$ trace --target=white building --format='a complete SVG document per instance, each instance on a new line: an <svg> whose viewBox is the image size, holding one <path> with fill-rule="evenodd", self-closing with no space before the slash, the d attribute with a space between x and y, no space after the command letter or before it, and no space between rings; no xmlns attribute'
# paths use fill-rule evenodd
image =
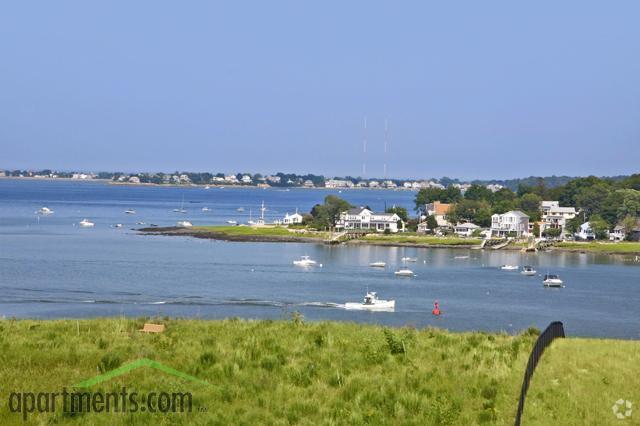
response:
<svg viewBox="0 0 640 426"><path fill-rule="evenodd" d="M348 180L332 179L325 181L325 187L328 188L349 188L354 186L353 182Z"/></svg>
<svg viewBox="0 0 640 426"><path fill-rule="evenodd" d="M434 201L433 203L429 203L424 206L424 212L425 216L434 216L438 225L438 226L447 227L451 226L451 224L448 220L448 213L450 212L452 205L438 201Z"/></svg>
<svg viewBox="0 0 640 426"><path fill-rule="evenodd" d="M586 222L579 226L579 231L575 233L575 237L579 239L586 240L591 240L595 239L595 233L591 227L590 223Z"/></svg>
<svg viewBox="0 0 640 426"><path fill-rule="evenodd" d="M128 178L129 183L138 184L140 183L140 178L136 176L132 176Z"/></svg>
<svg viewBox="0 0 640 426"><path fill-rule="evenodd" d="M561 229L561 235L564 234L565 225L568 220L575 218L577 213L574 207L560 207L558 201L542 201L541 205L542 215L540 230L541 233L548 229Z"/></svg>
<svg viewBox="0 0 640 426"><path fill-rule="evenodd" d="M503 214L492 214L491 235L501 237L514 235L512 236L520 237L528 235L529 223L529 216L518 210L514 211L510 211Z"/></svg>
<svg viewBox="0 0 640 426"><path fill-rule="evenodd" d="M281 182L281 178L280 176L270 175L271 176L267 176L266 180L269 182L273 183L278 184Z"/></svg>
<svg viewBox="0 0 640 426"><path fill-rule="evenodd" d="M466 237L471 237L474 231L481 228L479 226L469 222L470 223L461 223L457 224L454 228L454 232L458 235Z"/></svg>
<svg viewBox="0 0 640 426"><path fill-rule="evenodd" d="M504 186L499 184L489 184L485 186L487 187L486 188L495 193L504 188Z"/></svg>
<svg viewBox="0 0 640 426"><path fill-rule="evenodd" d="M303 220L303 216L296 211L294 214L290 215L287 212L286 214L282 221L283 226L284 225L301 224Z"/></svg>
<svg viewBox="0 0 640 426"><path fill-rule="evenodd" d="M352 209L342 212L336 225L336 229L351 230L374 230L377 232L383 232L388 229L391 233L396 233L399 231L404 231L405 225L398 215L394 213L375 213L368 209L364 208L352 208ZM400 227L397 226L400 221Z"/></svg>
<svg viewBox="0 0 640 426"><path fill-rule="evenodd" d="M313 188L315 186L313 182L314 181L309 180L305 180L303 186L307 188Z"/></svg>
<svg viewBox="0 0 640 426"><path fill-rule="evenodd" d="M369 182L369 187L372 188L376 188L380 186L380 183L377 181L374 180Z"/></svg>
<svg viewBox="0 0 640 426"><path fill-rule="evenodd" d="M247 184L248 184L252 183L252 179L251 176L247 175L243 175L241 178L242 183Z"/></svg>

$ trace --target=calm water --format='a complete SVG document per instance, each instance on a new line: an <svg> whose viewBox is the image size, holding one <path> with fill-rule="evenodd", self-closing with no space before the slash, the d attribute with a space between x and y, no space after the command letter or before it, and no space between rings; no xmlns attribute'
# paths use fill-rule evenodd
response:
<svg viewBox="0 0 640 426"><path fill-rule="evenodd" d="M167 226L185 218L196 224L223 223L230 219L246 221L264 199L269 220L299 209L304 213L329 193L335 193L355 204L365 204L377 210L394 204L412 208L414 192L354 190L349 191L250 189L189 189L161 187L125 187L94 183L18 181L0 179L0 316L51 318L117 315L162 315L213 318L236 316L252 318L280 318L298 310L308 319L371 322L393 325L432 325L457 330L504 330L512 333L532 325L542 328L555 319L563 321L569 335L640 338L640 265L630 258L574 253L522 254L518 252L342 246L326 246L319 244L233 243L185 238L141 236L130 230L139 221ZM396 312L358 312L343 310L342 303L360 300L367 287L384 297L396 299ZM498 269L504 263L535 266L540 273L557 272L565 282L566 289L543 289L540 277L528 277ZM410 266L418 275L413 279L397 278L392 274L403 256L417 257L418 262ZM307 253L324 266L307 270L291 266L292 260ZM53 215L39 218L33 213L44 205L56 211ZM83 229L74 224L86 217L97 224L94 229ZM436 319L430 314L435 299L439 300L444 314ZM380 260L388 262L384 270L369 268L368 263ZM187 215L170 211L181 207L183 197ZM123 214L128 207L136 210L136 215ZM123 223L123 228L111 228L114 223ZM201 212L206 205L211 212Z"/></svg>

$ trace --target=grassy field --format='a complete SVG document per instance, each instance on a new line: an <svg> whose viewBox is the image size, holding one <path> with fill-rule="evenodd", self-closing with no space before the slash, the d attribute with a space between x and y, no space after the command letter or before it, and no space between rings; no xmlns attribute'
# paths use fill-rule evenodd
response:
<svg viewBox="0 0 640 426"><path fill-rule="evenodd" d="M555 247L566 249L570 249L578 251L588 251L604 253L610 253L631 254L635 253L640 254L640 242L619 242L615 243L611 242L562 242L555 244Z"/></svg>
<svg viewBox="0 0 640 426"><path fill-rule="evenodd" d="M305 323L299 318L289 321L239 321L161 320L168 327L163 334L149 335L136 331L143 326L144 319L61 320L60 321L0 320L0 424L24 424L21 414L9 411L8 401L10 392L54 392L141 358L149 358L207 382L194 382L146 367L92 386L91 391L117 392L124 386L141 394L155 391L192 392L194 412L165 414L144 413L116 414L95 413L70 415L60 412L46 414L30 413L26 424L323 424L432 424L436 425L513 424L524 368L536 337L534 332L516 336L480 333L455 333L434 329L394 329L347 323ZM544 356L530 388L523 424L620 424L612 414L611 405L620 398L640 402L640 341L568 339L555 343Z"/></svg>
<svg viewBox="0 0 640 426"><path fill-rule="evenodd" d="M460 245L478 245L482 242L480 239L449 237L444 237L430 236L414 233L400 233L396 234L387 235L379 234L370 234L360 240L364 241L413 244L436 245L449 245L453 246Z"/></svg>
<svg viewBox="0 0 640 426"><path fill-rule="evenodd" d="M230 226L194 226L191 230L197 230L222 233L229 235L242 236L278 236L314 238L323 239L328 238L330 234L327 232L294 232L289 230L285 227L276 226L272 227Z"/></svg>

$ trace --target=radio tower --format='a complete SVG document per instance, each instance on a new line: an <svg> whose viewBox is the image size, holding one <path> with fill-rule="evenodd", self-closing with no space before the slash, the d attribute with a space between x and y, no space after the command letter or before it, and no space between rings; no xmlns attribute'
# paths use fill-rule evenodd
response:
<svg viewBox="0 0 640 426"><path fill-rule="evenodd" d="M385 123L384 144L384 160L383 171L384 179L386 180L388 176L387 175L387 162L388 142L388 120L389 119L385 118Z"/></svg>
<svg viewBox="0 0 640 426"><path fill-rule="evenodd" d="M362 177L364 178L366 174L366 159L367 139L367 118L365 115L364 120L364 126L363 147L363 156L362 173Z"/></svg>

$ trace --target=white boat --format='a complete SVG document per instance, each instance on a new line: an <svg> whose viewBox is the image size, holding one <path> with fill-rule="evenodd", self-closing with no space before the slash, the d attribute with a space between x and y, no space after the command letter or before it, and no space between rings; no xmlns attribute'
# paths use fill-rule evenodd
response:
<svg viewBox="0 0 640 426"><path fill-rule="evenodd" d="M244 208L242 207L240 207L235 210L238 212L244 212Z"/></svg>
<svg viewBox="0 0 640 426"><path fill-rule="evenodd" d="M465 255L467 256L455 256L454 259L467 259L471 256Z"/></svg>
<svg viewBox="0 0 640 426"><path fill-rule="evenodd" d="M558 275L554 274L546 274L544 277L543 281L543 285L546 287L563 287L563 282L559 277Z"/></svg>
<svg viewBox="0 0 640 426"><path fill-rule="evenodd" d="M185 214L188 212L186 211L188 210L184 209L184 195L182 196L181 207L178 209L173 209L173 213L174 212Z"/></svg>
<svg viewBox="0 0 640 426"><path fill-rule="evenodd" d="M417 262L417 258L407 257L403 257L401 260L404 262Z"/></svg>
<svg viewBox="0 0 640 426"><path fill-rule="evenodd" d="M92 222L85 218L81 221L79 222L79 226L82 227L94 227L95 225L96 224Z"/></svg>
<svg viewBox="0 0 640 426"><path fill-rule="evenodd" d="M520 268L516 265L502 265L501 268L503 270L516 270Z"/></svg>
<svg viewBox="0 0 640 426"><path fill-rule="evenodd" d="M522 275L529 276L535 276L537 272L532 266L524 266L521 272Z"/></svg>
<svg viewBox="0 0 640 426"><path fill-rule="evenodd" d="M123 212L126 214L135 214L136 212L136 211L132 209L128 209Z"/></svg>
<svg viewBox="0 0 640 426"><path fill-rule="evenodd" d="M207 207L203 207L202 210L202 212L208 212L211 210Z"/></svg>
<svg viewBox="0 0 640 426"><path fill-rule="evenodd" d="M395 272L396 277L397 276L408 277L412 277L415 275L413 271L407 268L402 268Z"/></svg>
<svg viewBox="0 0 640 426"><path fill-rule="evenodd" d="M45 215L53 214L55 212L47 207L41 207L37 212L38 214Z"/></svg>
<svg viewBox="0 0 640 426"><path fill-rule="evenodd" d="M137 225L145 225L145 222L141 221L136 222Z"/></svg>
<svg viewBox="0 0 640 426"><path fill-rule="evenodd" d="M236 225L237 223L237 221L233 220L228 220L227 223L232 225Z"/></svg>
<svg viewBox="0 0 640 426"><path fill-rule="evenodd" d="M374 267L383 268L386 266L386 262L379 261L377 262L373 262L369 264L370 267Z"/></svg>
<svg viewBox="0 0 640 426"><path fill-rule="evenodd" d="M204 188L205 190L209 190L210 188L209 184L208 186L207 184Z"/></svg>
<svg viewBox="0 0 640 426"><path fill-rule="evenodd" d="M305 267L310 266L314 266L318 263L314 260L310 259L310 257L308 256L300 256L302 257L298 260L294 260L292 265L299 266L303 266Z"/></svg>
<svg viewBox="0 0 640 426"><path fill-rule="evenodd" d="M353 302L345 303L345 309L360 310L393 310L395 307L395 300L387 300L379 299L376 292L367 292L362 303L355 303Z"/></svg>
<svg viewBox="0 0 640 426"><path fill-rule="evenodd" d="M122 228L123 226L122 224L118 223L112 226L115 228Z"/></svg>
<svg viewBox="0 0 640 426"><path fill-rule="evenodd" d="M188 228L186 227L191 227L194 225L190 222L185 220L186 221L178 221L176 225L177 227Z"/></svg>

